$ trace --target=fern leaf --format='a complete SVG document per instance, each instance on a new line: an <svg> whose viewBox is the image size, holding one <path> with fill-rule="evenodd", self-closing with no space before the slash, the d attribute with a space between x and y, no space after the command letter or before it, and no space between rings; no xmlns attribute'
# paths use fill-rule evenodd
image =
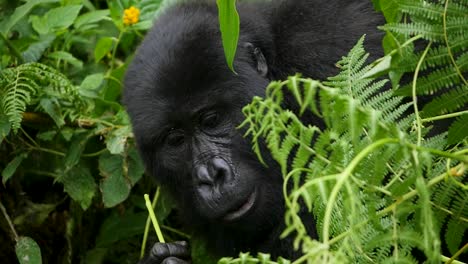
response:
<svg viewBox="0 0 468 264"><path fill-rule="evenodd" d="M458 67L463 71L468 71L468 52L465 52L457 58L456 62L457 66Z"/></svg>
<svg viewBox="0 0 468 264"><path fill-rule="evenodd" d="M438 91L455 85L460 83L461 81L460 77L453 67L451 65L441 69L436 70L428 75L418 78L417 82L416 93L419 95L431 95ZM410 95L412 91L412 82L402 87L395 92L395 94L400 95Z"/></svg>
<svg viewBox="0 0 468 264"><path fill-rule="evenodd" d="M56 102L57 108L52 117L60 127L64 122L56 118L61 117L68 116L73 119L83 112L87 104L80 96L77 89L63 74L48 66L40 63L28 63L12 68L4 69L0 77L0 83L4 85L1 87L0 94L3 95L0 102L4 112L8 117L14 131L18 129L22 120L22 115L33 99L41 96L50 97L52 101ZM51 113L50 109L41 109L46 113Z"/></svg>
<svg viewBox="0 0 468 264"><path fill-rule="evenodd" d="M454 219L450 219L447 225L447 229L445 233L445 237L447 242L447 246L451 254L454 255L459 249L462 246L463 238L466 229L468 229L468 223L463 221Z"/></svg>
<svg viewBox="0 0 468 264"><path fill-rule="evenodd" d="M440 115L455 111L463 107L467 104L468 100L468 86L462 86L452 90L451 91L440 96L431 101L430 103L426 104L422 110L422 114L424 117L428 117Z"/></svg>
<svg viewBox="0 0 468 264"><path fill-rule="evenodd" d="M466 33L466 30L468 30L468 18L465 14L465 16L459 17L448 17L447 20L447 27L446 25L447 34L454 35L454 36Z"/></svg>
<svg viewBox="0 0 468 264"><path fill-rule="evenodd" d="M434 24L419 23L413 22L415 23L389 23L384 26L378 27L384 30L398 33L408 37L420 34L426 39L435 42L444 42L444 37L442 25Z"/></svg>
<svg viewBox="0 0 468 264"><path fill-rule="evenodd" d="M21 121L23 112L26 110L26 106L30 103L32 96L36 94L37 84L33 81L27 78L22 77L21 72L19 70L11 74L13 78L11 79L6 79L5 83L8 83L3 89L2 93L3 97L1 102L3 107L3 111L8 117L8 119L14 132L16 132L20 126ZM7 74L2 76L8 76Z"/></svg>
<svg viewBox="0 0 468 264"><path fill-rule="evenodd" d="M432 3L425 1L405 0L407 1L399 1L399 7L402 12L409 14L413 16L421 17L426 18L430 20L438 20L438 21L442 20L443 15L444 11L444 7L439 4ZM454 9L453 12L458 12L458 10Z"/></svg>
<svg viewBox="0 0 468 264"><path fill-rule="evenodd" d="M450 126L448 136L448 143L451 144L455 144L467 138L468 138L468 132L467 134L468 128L468 114L466 114L456 119L456 121Z"/></svg>

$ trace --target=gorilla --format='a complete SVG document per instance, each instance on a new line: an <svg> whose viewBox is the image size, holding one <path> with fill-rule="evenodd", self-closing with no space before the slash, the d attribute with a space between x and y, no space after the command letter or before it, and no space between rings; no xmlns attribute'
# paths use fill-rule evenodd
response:
<svg viewBox="0 0 468 264"><path fill-rule="evenodd" d="M268 166L261 164L251 149L250 140L243 137L243 131L236 128L243 120L241 109L255 96L263 96L270 81L283 79L297 73L316 79L322 79L337 73L335 62L348 52L362 35L366 34L367 50L376 58L382 54L381 44L382 32L377 31L377 26L383 24L383 17L374 11L371 1L355 0L314 0L250 1L237 4L241 24L237 52L234 63L235 74L228 68L224 56L215 1L183 1L164 11L142 42L126 74L123 101L130 116L138 149L148 172L170 193L176 203L182 224L206 242L208 248L216 256L234 256L241 252L263 252L291 259L301 256L292 247L291 238L278 239L284 228L283 217L285 209L282 193L282 178L279 167L271 157L264 159ZM156 243L142 263L191 263L187 242ZM308 211L300 212L311 236L317 238L313 217ZM303 115L301 121L322 126L322 122L315 116ZM294 105L286 98L286 106L294 110Z"/></svg>

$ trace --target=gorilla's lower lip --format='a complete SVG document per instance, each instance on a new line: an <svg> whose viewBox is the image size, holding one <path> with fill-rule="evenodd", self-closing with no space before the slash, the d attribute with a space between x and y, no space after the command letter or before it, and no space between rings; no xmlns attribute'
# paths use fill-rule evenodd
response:
<svg viewBox="0 0 468 264"><path fill-rule="evenodd" d="M233 221L241 217L245 214L251 209L255 202L256 198L256 190L254 190L250 195L246 201L245 203L244 203L239 207L238 208L228 212L223 218L223 220L228 221Z"/></svg>

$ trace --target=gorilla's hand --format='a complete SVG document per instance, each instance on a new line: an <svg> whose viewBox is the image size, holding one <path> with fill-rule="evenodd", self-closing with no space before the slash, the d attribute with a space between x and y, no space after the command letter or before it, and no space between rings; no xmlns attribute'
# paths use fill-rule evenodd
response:
<svg viewBox="0 0 468 264"><path fill-rule="evenodd" d="M150 252L148 256L139 262L138 264L191 264L190 257L190 250L187 241L178 241L171 243L155 243Z"/></svg>

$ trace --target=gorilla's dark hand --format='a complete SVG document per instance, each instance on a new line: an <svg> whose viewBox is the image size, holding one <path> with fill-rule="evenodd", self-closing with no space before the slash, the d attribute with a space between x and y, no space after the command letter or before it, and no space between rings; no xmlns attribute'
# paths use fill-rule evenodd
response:
<svg viewBox="0 0 468 264"><path fill-rule="evenodd" d="M178 241L171 243L155 243L152 248L148 256L141 260L138 264L191 264L190 257L190 251L188 243L185 241Z"/></svg>

